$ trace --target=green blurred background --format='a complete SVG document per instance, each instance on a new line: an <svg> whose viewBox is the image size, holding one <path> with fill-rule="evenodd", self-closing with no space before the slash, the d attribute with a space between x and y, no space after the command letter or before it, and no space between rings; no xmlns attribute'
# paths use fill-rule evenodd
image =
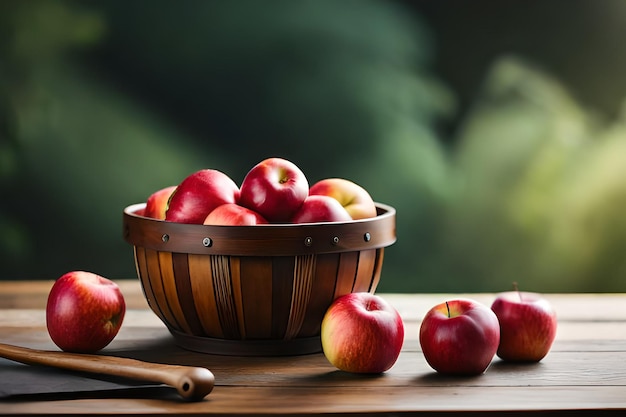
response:
<svg viewBox="0 0 626 417"><path fill-rule="evenodd" d="M250 166L269 156L282 156L299 165L311 182L333 176L349 178L367 188L375 199L397 208L397 243L387 250L380 292L498 291L510 288L514 280L524 289L547 292L626 291L626 53L621 41L626 38L626 2L619 0L523 0L425 1L377 0L103 1L0 1L0 279L55 279L69 270L86 269L114 279L136 277L131 248L121 237L122 208L145 199L156 189L176 184L196 169L216 167L240 183Z"/></svg>

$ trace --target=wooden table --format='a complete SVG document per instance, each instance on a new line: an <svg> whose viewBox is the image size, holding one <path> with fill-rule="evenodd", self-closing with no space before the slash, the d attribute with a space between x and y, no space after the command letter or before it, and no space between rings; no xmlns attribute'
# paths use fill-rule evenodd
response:
<svg viewBox="0 0 626 417"><path fill-rule="evenodd" d="M461 295L439 294L419 295L383 294L400 312L405 321L406 339L400 358L391 370L379 377L347 374L332 367L321 353L294 357L262 358L215 356L190 352L177 347L165 327L148 308L136 280L119 281L129 308L122 330L116 338L102 353L164 363L206 366L214 373L217 382L213 392L199 403L146 397L109 399L105 398L33 401L0 401L0 415L25 415L84 414L117 415L204 414L229 415L390 414L412 413L426 415L444 414L493 415L626 415L626 294L547 294L558 313L560 326L551 353L538 364L524 365L505 364L496 358L485 374L474 377L444 377L434 372L424 360L417 338L420 321L427 310L436 303ZM29 282L0 282L0 341L33 348L56 350L46 331L44 308L51 281ZM494 294L464 294L488 305L493 301Z"/></svg>

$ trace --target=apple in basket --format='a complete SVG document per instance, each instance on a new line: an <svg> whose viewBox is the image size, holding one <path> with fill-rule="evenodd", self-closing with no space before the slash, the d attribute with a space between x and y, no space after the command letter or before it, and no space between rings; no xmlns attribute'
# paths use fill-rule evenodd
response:
<svg viewBox="0 0 626 417"><path fill-rule="evenodd" d="M335 222L342 222L351 221L352 219L350 215L342 205L335 199L329 196L321 195L314 195L312 196L308 196L290 221L294 223Z"/></svg>
<svg viewBox="0 0 626 417"><path fill-rule="evenodd" d="M309 195L324 195L332 197L338 201L350 215L353 220L375 217L377 214L375 203L369 193L362 187L352 181L342 178L327 178L317 182L310 187Z"/></svg>
<svg viewBox="0 0 626 417"><path fill-rule="evenodd" d="M169 201L169 206L167 210L165 220L180 223L202 224L205 220L209 213L222 204L232 203L236 203L239 196L239 188L235 182L227 175L220 171L213 169L204 169L193 173L186 177L176 188Z"/></svg>
<svg viewBox="0 0 626 417"><path fill-rule="evenodd" d="M548 354L556 335L557 327L557 319L555 311L549 302L538 293L515 291L509 291L498 294L491 307L498 318L500 325L500 342L497 353L502 360L524 362L538 362Z"/></svg>
<svg viewBox="0 0 626 417"><path fill-rule="evenodd" d="M241 184L238 204L257 212L270 222L289 222L293 215L301 206L308 195L309 189L308 181L300 168L293 163L282 158L274 157L263 160L250 169L244 178Z"/></svg>
<svg viewBox="0 0 626 417"><path fill-rule="evenodd" d="M323 352L328 361L337 368L344 371L355 373L383 373L392 367L398 359L404 340L404 325L401 317L397 310L381 297L367 292L356 292L347 294L339 297L331 304L324 315L321 327L321 337Z"/></svg>
<svg viewBox="0 0 626 417"><path fill-rule="evenodd" d="M156 191L147 198L144 214L144 216L153 218L163 220L165 219L169 201L170 197L176 188L176 186L169 186Z"/></svg>
<svg viewBox="0 0 626 417"><path fill-rule="evenodd" d="M461 298L447 301L431 308L423 318L419 333L419 340L424 357L430 366L438 372L445 374L470 375L477 375L486 371L496 353L500 338L500 332L498 320L494 312L488 307L474 300Z"/></svg>
<svg viewBox="0 0 626 417"><path fill-rule="evenodd" d="M82 353L91 353L102 349L112 341L121 327L125 314L126 307L124 298L119 287L115 282L94 273L83 271L71 271L58 278L53 285L48 296L46 308L46 324L48 332L53 342L64 351Z"/></svg>
<svg viewBox="0 0 626 417"><path fill-rule="evenodd" d="M204 221L204 225L251 225L264 224L268 223L266 219L256 212L234 203L227 204L224 204L216 208L208 215Z"/></svg>

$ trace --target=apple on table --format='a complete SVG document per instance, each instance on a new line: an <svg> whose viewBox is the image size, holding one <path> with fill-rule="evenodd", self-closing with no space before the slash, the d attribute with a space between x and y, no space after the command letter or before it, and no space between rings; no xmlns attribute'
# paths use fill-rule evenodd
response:
<svg viewBox="0 0 626 417"><path fill-rule="evenodd" d="M173 222L196 224L202 224L210 212L217 207L223 204L232 203L236 203L240 192L239 188L235 182L227 175L220 171L213 169L204 169L195 172L186 177L176 188L170 198L165 220Z"/></svg>
<svg viewBox="0 0 626 417"><path fill-rule="evenodd" d="M494 312L488 307L472 299L460 298L441 303L431 308L423 318L419 333L419 341L424 356L429 365L439 373L462 375L476 375L484 373L492 361L496 353L500 338L500 330L498 320Z"/></svg>
<svg viewBox="0 0 626 417"><path fill-rule="evenodd" d="M497 356L506 361L527 362L537 362L544 358L550 350L556 336L557 326L557 317L554 309L547 299L538 293L520 291L514 290L498 294L491 307L498 318L500 325L500 342L497 352Z"/></svg>
<svg viewBox="0 0 626 417"><path fill-rule="evenodd" d="M381 297L367 292L357 292L343 295L334 300L324 315L321 327L321 337L323 352L328 361L337 368L344 371L355 373L381 373L386 371L394 365L400 354L404 340L404 325L401 317L397 310Z"/></svg>
<svg viewBox="0 0 626 417"><path fill-rule="evenodd" d="M54 283L49 293L46 308L46 324L48 332L53 342L64 351L80 353L91 353L103 349L114 339L121 327L125 315L126 307L124 298L119 287L115 282L94 273L83 271L71 271L58 278Z"/></svg>
<svg viewBox="0 0 626 417"><path fill-rule="evenodd" d="M288 222L303 203L309 192L309 185L305 175L297 165L283 158L271 157L260 162L250 169L241 183L239 199L237 203L258 213L271 223Z"/></svg>
<svg viewBox="0 0 626 417"><path fill-rule="evenodd" d="M344 178L326 178L317 182L310 187L309 195L323 195L332 197L340 203L349 214L351 218L355 220L374 217L377 215L376 205L368 191L354 182Z"/></svg>

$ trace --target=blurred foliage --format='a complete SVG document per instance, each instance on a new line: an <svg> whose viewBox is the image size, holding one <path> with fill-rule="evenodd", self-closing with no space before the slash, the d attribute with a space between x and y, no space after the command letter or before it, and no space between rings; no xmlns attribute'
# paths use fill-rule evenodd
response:
<svg viewBox="0 0 626 417"><path fill-rule="evenodd" d="M426 124L452 108L452 99L427 70L431 55L428 33L402 9L389 2L351 0L339 2L331 0L274 0L267 2L241 0L235 3L224 1L185 1L185 7L166 1L105 1L101 3L113 30L95 58L98 69L104 66L127 89L187 129L209 150L219 149L233 155L237 165L233 170L242 178L248 168L265 157L279 154L297 162L312 179L324 177L336 170L342 171L347 162L374 154L378 145L399 120L409 118Z"/></svg>
<svg viewBox="0 0 626 417"><path fill-rule="evenodd" d="M2 251L3 279L52 279L71 269L86 269L113 277L134 275L132 255L121 238L121 212L125 206L145 199L150 191L170 182L177 182L191 171L220 161L219 154L200 158L200 151L192 146L182 148L176 144L193 141L144 110L115 87L99 79L79 64L75 56L86 48L95 46L103 38L105 22L101 14L62 2L32 1L28 2L2 2L3 30L11 35L2 38L2 83L6 88L2 98L8 110L1 116L9 121L8 140L2 137L2 206L0 210L0 247Z"/></svg>
<svg viewBox="0 0 626 417"><path fill-rule="evenodd" d="M110 276L135 276L131 250L121 238L121 210L125 205L144 200L152 190L180 181L187 174L202 167L218 168L240 182L251 165L268 156L283 156L296 162L313 182L327 176L344 176L360 183L400 211L419 206L419 212L432 212L431 204L418 202L422 197L438 193L445 174L445 158L429 124L453 109L452 95L426 70L430 55L428 35L417 22L392 3L373 1L304 1L296 3L278 0L269 2L188 1L183 8L168 2L123 2L59 3L57 35L46 34L50 23L38 25L35 17L51 13L46 2L10 7L6 14L16 34L31 33L30 41L11 46L29 59L10 58L29 72L10 98L27 97L15 104L21 160L8 212L21 227L25 245L4 263L7 278L54 277L69 269L86 268ZM88 21L94 26L88 49L73 36ZM406 201L389 192L389 177L398 184L397 190L412 188L419 191ZM418 216L399 218L400 230L422 225ZM396 155L408 160L406 164L396 164ZM408 247L410 264L418 267ZM28 31L34 25L43 31ZM58 47L47 46L56 39ZM37 255L39 263L28 262Z"/></svg>
<svg viewBox="0 0 626 417"><path fill-rule="evenodd" d="M558 82L541 71L516 59L504 58L495 64L487 79L482 93L460 134L460 146L455 157L457 189L446 214L446 252L454 263L453 270L495 288L507 286L507 282L518 281L523 286L555 291L624 291L626 262L620 253L626 242L626 219L621 213L626 197L626 132L624 119L611 123L582 108ZM474 286L471 280L455 287L469 290Z"/></svg>
<svg viewBox="0 0 626 417"><path fill-rule="evenodd" d="M488 68L467 112L458 112L456 92L432 70L436 45L428 25L398 2L377 0L223 1L95 1L89 2L32 0L28 2L0 2L0 185L3 197L0 212L1 279L55 278L72 269L88 269L116 279L135 277L131 248L121 239L122 208L145 199L153 190L177 183L194 170L209 167L223 170L239 183L253 164L268 156L282 156L300 165L311 183L325 177L337 176L351 179L367 188L375 199L396 207L398 242L386 251L380 291L498 291L517 281L522 288L543 291L626 291L626 269L620 249L626 244L626 221L619 212L626 201L626 116L609 121L577 100L559 79L520 56L501 57ZM442 137L441 122L464 115L451 137Z"/></svg>

